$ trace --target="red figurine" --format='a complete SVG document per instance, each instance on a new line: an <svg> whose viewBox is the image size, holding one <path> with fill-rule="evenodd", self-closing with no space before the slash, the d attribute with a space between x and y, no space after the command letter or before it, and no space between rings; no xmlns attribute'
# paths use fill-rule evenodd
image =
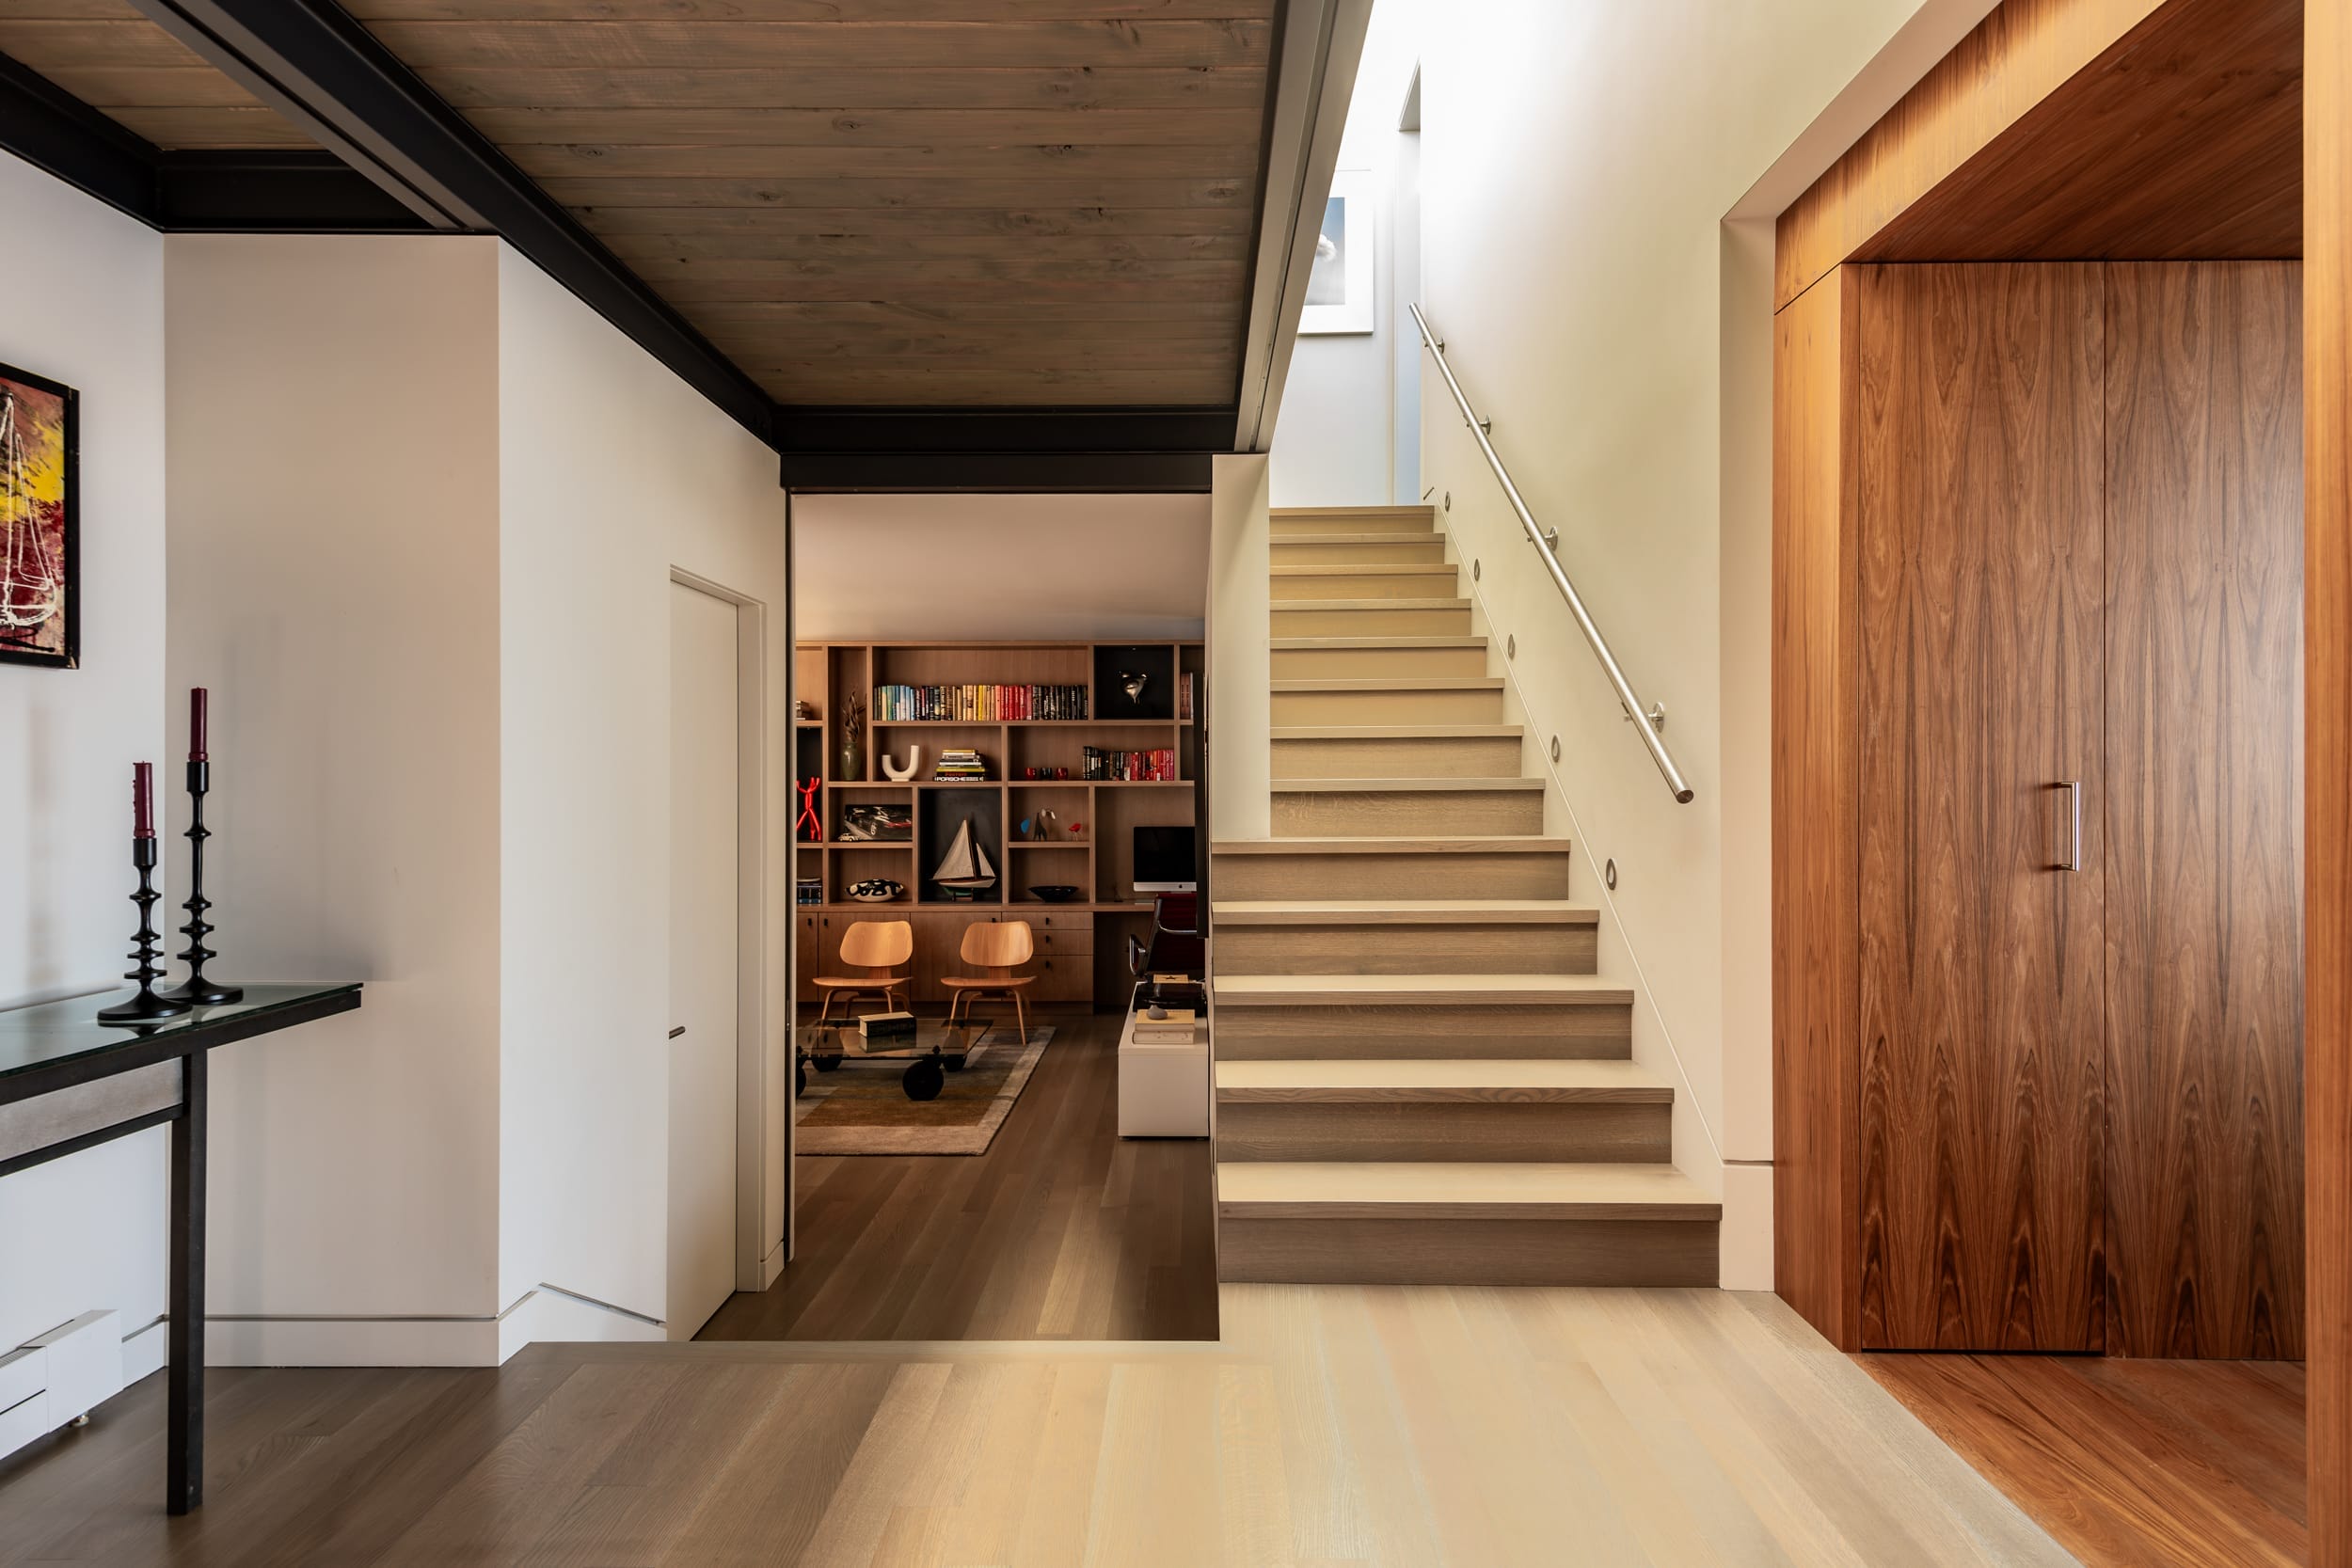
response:
<svg viewBox="0 0 2352 1568"><path fill-rule="evenodd" d="M796 822L796 831L803 842L823 842L824 831L816 805L817 794L820 786L820 781L813 777L801 782L799 786L803 798L801 811Z"/></svg>

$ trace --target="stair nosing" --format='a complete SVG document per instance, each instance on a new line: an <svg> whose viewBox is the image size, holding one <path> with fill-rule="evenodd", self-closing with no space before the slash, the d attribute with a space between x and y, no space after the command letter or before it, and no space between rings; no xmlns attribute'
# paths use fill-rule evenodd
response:
<svg viewBox="0 0 2352 1568"><path fill-rule="evenodd" d="M1298 599L1268 600L1273 613L1303 611L1445 610L1470 610L1472 601L1468 598L1439 597L1400 597L1385 599Z"/></svg>
<svg viewBox="0 0 2352 1568"><path fill-rule="evenodd" d="M1348 638L1289 637L1269 639L1270 652L1361 651L1391 650L1415 651L1441 648L1489 647L1491 639L1477 634L1391 634L1385 636Z"/></svg>
<svg viewBox="0 0 2352 1568"><path fill-rule="evenodd" d="M1417 1220L1562 1219L1720 1223L1723 1206L1670 1163L1315 1162L1221 1161L1216 1166L1219 1219L1300 1220ZM1481 1196L1377 1196L1383 1193L1456 1192L1492 1172L1503 1175L1495 1191ZM1538 1193L1547 1181L1563 1194L1632 1183L1636 1193L1585 1197L1513 1195ZM1229 1184L1246 1189L1277 1189L1272 1196L1227 1196ZM1345 1189L1369 1180L1373 1196ZM1315 1196L1319 1184L1331 1196Z"/></svg>
<svg viewBox="0 0 2352 1568"><path fill-rule="evenodd" d="M1425 534L1399 533L1367 533L1341 531L1318 534L1268 535L1270 546L1278 548L1290 546L1390 547L1401 545L1414 546L1443 545L1445 536L1434 531Z"/></svg>
<svg viewBox="0 0 2352 1568"><path fill-rule="evenodd" d="M1523 899L1472 900L1381 900L1248 899L1212 902L1212 922L1243 927L1351 925L1376 926L1465 925L1586 927L1598 925L1598 909L1568 900Z"/></svg>
<svg viewBox="0 0 2352 1568"><path fill-rule="evenodd" d="M1212 1005L1240 1008L1283 1006L1629 1006L1633 999L1631 989L1593 976L1416 974L1299 974L1212 976ZM1515 979L1538 983L1508 987L1495 982Z"/></svg>
<svg viewBox="0 0 2352 1568"><path fill-rule="evenodd" d="M1359 794L1363 793L1535 793L1546 787L1542 778L1512 777L1343 777L1311 779L1279 778L1268 781L1271 793L1298 793Z"/></svg>
<svg viewBox="0 0 2352 1568"><path fill-rule="evenodd" d="M1571 854L1572 841L1565 837L1539 835L1369 835L1361 838L1320 836L1212 841L1212 854L1317 854L1452 853Z"/></svg>
<svg viewBox="0 0 2352 1568"><path fill-rule="evenodd" d="M1273 741L1295 740L1377 741L1398 739L1485 738L1524 738L1524 726L1517 724L1397 723L1378 725L1319 725L1272 726L1269 733Z"/></svg>
<svg viewBox="0 0 2352 1568"><path fill-rule="evenodd" d="M1501 690L1505 683L1502 676L1366 676L1317 678L1278 679L1270 681L1269 689L1271 694L1344 692L1355 691Z"/></svg>
<svg viewBox="0 0 2352 1568"><path fill-rule="evenodd" d="M1218 1104L1479 1104L1507 1107L1538 1104L1672 1104L1674 1087L1626 1059L1599 1058L1427 1059L1395 1058L1358 1061L1344 1058L1277 1059L1217 1062L1212 1085ZM1436 1082L1412 1082L1414 1067L1435 1069Z"/></svg>

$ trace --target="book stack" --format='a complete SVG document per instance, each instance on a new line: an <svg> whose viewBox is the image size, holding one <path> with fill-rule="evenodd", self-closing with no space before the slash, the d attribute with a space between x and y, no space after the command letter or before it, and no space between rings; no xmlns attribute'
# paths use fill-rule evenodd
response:
<svg viewBox="0 0 2352 1568"><path fill-rule="evenodd" d="M1177 778L1175 753L1170 748L1144 751L1108 751L1088 746L1083 749L1082 778L1094 781L1127 782L1173 781Z"/></svg>
<svg viewBox="0 0 2352 1568"><path fill-rule="evenodd" d="M916 1038L916 1019L911 1012L898 1011L877 1014L861 1015L858 1022L859 1035L863 1040L873 1043L911 1043Z"/></svg>
<svg viewBox="0 0 2352 1568"><path fill-rule="evenodd" d="M891 685L875 688L871 715L877 722L1082 721L1088 717L1087 689L1081 685Z"/></svg>
<svg viewBox="0 0 2352 1568"><path fill-rule="evenodd" d="M1181 721L1189 722L1195 719L1194 701L1194 673L1189 672L1180 674L1178 688L1177 718Z"/></svg>
<svg viewBox="0 0 2352 1568"><path fill-rule="evenodd" d="M976 749L947 748L942 750L937 761L933 776L934 781L967 782L983 781L987 778L985 763Z"/></svg>
<svg viewBox="0 0 2352 1568"><path fill-rule="evenodd" d="M1133 1035L1134 1043L1138 1046L1188 1046L1196 1043L1196 1014L1193 1009L1168 1008L1165 1018L1153 1019L1147 1011L1136 1014Z"/></svg>

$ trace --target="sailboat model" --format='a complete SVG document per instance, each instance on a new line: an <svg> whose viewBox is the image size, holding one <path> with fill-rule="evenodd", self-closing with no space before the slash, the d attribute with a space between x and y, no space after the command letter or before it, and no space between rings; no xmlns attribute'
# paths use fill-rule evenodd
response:
<svg viewBox="0 0 2352 1568"><path fill-rule="evenodd" d="M958 831L946 854L932 874L932 880L952 898L970 899L996 884L997 875L985 854L974 842L968 818L959 824Z"/></svg>

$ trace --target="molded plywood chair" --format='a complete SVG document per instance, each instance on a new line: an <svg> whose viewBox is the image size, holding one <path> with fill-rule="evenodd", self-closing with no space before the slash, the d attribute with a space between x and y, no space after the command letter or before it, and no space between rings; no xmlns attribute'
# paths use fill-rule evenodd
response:
<svg viewBox="0 0 2352 1568"><path fill-rule="evenodd" d="M1029 960L1035 952L1032 928L1025 920L977 921L966 928L961 946L962 963L987 972L983 977L945 976L942 983L953 992L948 1022L953 1026L961 1010L963 1023L970 1023L970 1004L986 995L1010 999L1014 1006L1023 1042L1026 1040L1025 1014L1021 990L1033 983L1036 976L1015 976L1012 969Z"/></svg>
<svg viewBox="0 0 2352 1568"><path fill-rule="evenodd" d="M867 972L863 977L818 976L811 983L824 994L818 1023L828 1022L831 1008L837 995L846 1002L854 997L881 995L894 1011L898 1007L895 990L909 983L908 976L889 972L912 958L914 942L911 921L861 921L851 924L843 936L839 957L844 967L862 967Z"/></svg>

